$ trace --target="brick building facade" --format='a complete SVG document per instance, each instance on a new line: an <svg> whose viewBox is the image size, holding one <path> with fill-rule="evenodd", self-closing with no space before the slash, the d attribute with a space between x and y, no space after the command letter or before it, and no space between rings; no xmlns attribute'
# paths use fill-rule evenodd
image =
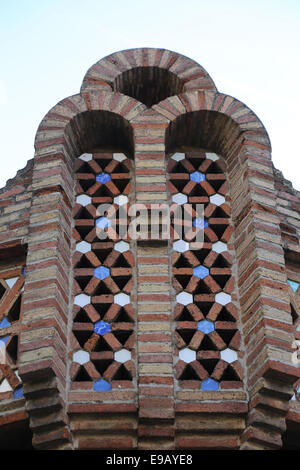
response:
<svg viewBox="0 0 300 470"><path fill-rule="evenodd" d="M272 164L270 142L264 126L250 109L233 97L218 92L210 76L200 65L181 55L164 49L133 49L112 54L93 65L86 74L79 94L62 100L46 114L36 133L34 157L0 193L0 448L71 449L288 449L300 447L300 404L298 400L299 372L296 341L300 338L299 316L300 256L300 195ZM152 208L159 210L155 225L149 222ZM116 212L116 226L112 225L108 210ZM142 230L146 237L133 236ZM172 206L170 218L165 210Z"/></svg>

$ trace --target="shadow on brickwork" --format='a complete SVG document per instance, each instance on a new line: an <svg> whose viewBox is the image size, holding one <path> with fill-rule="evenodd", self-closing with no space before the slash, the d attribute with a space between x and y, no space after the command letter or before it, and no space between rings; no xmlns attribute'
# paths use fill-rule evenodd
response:
<svg viewBox="0 0 300 470"><path fill-rule="evenodd" d="M22 422L11 423L0 427L0 450L34 450L32 443L32 433L29 427L29 421L20 421Z"/></svg>

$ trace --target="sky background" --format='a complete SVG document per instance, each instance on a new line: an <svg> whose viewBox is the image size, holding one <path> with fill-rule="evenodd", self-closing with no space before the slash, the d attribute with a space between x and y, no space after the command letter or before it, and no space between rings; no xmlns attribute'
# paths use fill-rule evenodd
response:
<svg viewBox="0 0 300 470"><path fill-rule="evenodd" d="M1 161L0 188L34 156L34 139L37 128L44 116L58 101L79 92L82 80L89 67L102 58L116 51L138 47L153 47L169 49L191 58L203 66L210 75L219 91L235 97L247 105L262 121L271 139L274 164L295 187L300 191L300 152L299 148L300 100L299 84L300 74L300 0L154 0L148 1L138 0L0 0L0 155Z"/></svg>

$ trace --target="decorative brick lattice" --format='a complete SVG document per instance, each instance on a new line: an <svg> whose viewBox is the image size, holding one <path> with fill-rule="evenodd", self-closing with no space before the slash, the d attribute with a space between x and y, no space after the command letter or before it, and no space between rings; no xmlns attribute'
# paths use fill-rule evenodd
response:
<svg viewBox="0 0 300 470"><path fill-rule="evenodd" d="M288 262L286 266L288 277L288 290L290 298L290 306L293 325L295 337L295 341L293 346L294 350L293 355L293 362L298 368L300 361L300 318L299 316L300 300L299 296L300 292L300 276L299 269L297 264L291 265ZM298 379L294 384L294 394L290 400L300 402L300 380Z"/></svg>
<svg viewBox="0 0 300 470"><path fill-rule="evenodd" d="M17 399L23 396L22 384L18 372L19 346L19 335L21 326L22 294L25 277L24 262L14 263L14 266L6 266L1 267L0 278L0 400L13 398Z"/></svg>
<svg viewBox="0 0 300 470"><path fill-rule="evenodd" d="M135 334L134 330L135 314L130 295L133 288L132 269L134 265L134 259L126 233L127 216L123 208L130 200L131 185L130 180L130 160L122 153L95 153L85 154L78 158L76 170L77 175L76 202L74 209L76 250L73 261L75 282L74 287L73 328L73 360L71 368L71 379L77 384L76 388L98 391L107 391L120 381L131 381L135 373L133 361L134 357ZM102 212L104 204L116 211L116 227L111 224L112 213ZM107 236L103 237L105 231Z"/></svg>
<svg viewBox="0 0 300 470"><path fill-rule="evenodd" d="M240 345L240 334L237 323L238 316L237 309L233 302L234 280L231 269L232 259L228 246L232 231L230 223L230 205L226 202L228 187L225 174L225 163L216 154L201 152L189 152L185 153L176 153L171 156L168 167L169 177L169 187L174 204L179 204L173 216L173 251L172 255L173 275L173 284L176 294L176 302L174 316L177 323L175 335L179 358L176 367L176 375L181 387L199 387L203 390L216 390L226 388L242 388L243 371L238 358L238 352ZM183 229L184 222L180 222L184 211L188 212L192 225L192 230ZM204 230L203 243L194 240L195 230ZM203 213L198 211L203 204Z"/></svg>

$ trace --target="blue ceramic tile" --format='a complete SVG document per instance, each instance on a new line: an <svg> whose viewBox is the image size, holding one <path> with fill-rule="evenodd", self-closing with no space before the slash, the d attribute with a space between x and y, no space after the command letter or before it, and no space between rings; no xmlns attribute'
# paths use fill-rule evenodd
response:
<svg viewBox="0 0 300 470"><path fill-rule="evenodd" d="M0 324L0 328L6 328L12 325L11 324L5 317L4 317Z"/></svg>
<svg viewBox="0 0 300 470"><path fill-rule="evenodd" d="M101 379L95 382L93 387L94 391L107 391L111 390L111 384L104 380L105 379Z"/></svg>
<svg viewBox="0 0 300 470"><path fill-rule="evenodd" d="M216 380L209 378L205 380L201 383L201 388L202 390L211 391L218 390L219 388L219 384Z"/></svg>
<svg viewBox="0 0 300 470"><path fill-rule="evenodd" d="M195 181L193 182L199 183L205 180L205 175L202 173L198 171L196 171L190 174L190 180Z"/></svg>
<svg viewBox="0 0 300 470"><path fill-rule="evenodd" d="M197 278L203 279L209 275L210 273L209 269L201 265L194 268L193 271L194 276L199 277Z"/></svg>
<svg viewBox="0 0 300 470"><path fill-rule="evenodd" d="M288 281L288 282L291 287L294 293L295 292L297 291L300 284L295 281L289 280Z"/></svg>
<svg viewBox="0 0 300 470"><path fill-rule="evenodd" d="M104 184L111 180L111 176L109 174L105 173L101 173L101 174L96 175L96 181L102 183L100 184Z"/></svg>
<svg viewBox="0 0 300 470"><path fill-rule="evenodd" d="M94 276L99 279L102 280L110 276L110 269L104 266L100 266L100 267L95 268L94 272Z"/></svg>
<svg viewBox="0 0 300 470"><path fill-rule="evenodd" d="M111 331L111 327L110 324L106 323L106 322L101 320L101 321L96 322L94 326L94 331L98 334L102 336Z"/></svg>
<svg viewBox="0 0 300 470"><path fill-rule="evenodd" d="M193 226L200 229L204 229L208 227L208 221L201 217L200 217L193 220Z"/></svg>
<svg viewBox="0 0 300 470"><path fill-rule="evenodd" d="M10 337L11 336L7 336L0 338L0 341L5 344L6 344L8 340Z"/></svg>
<svg viewBox="0 0 300 470"><path fill-rule="evenodd" d="M198 322L197 327L198 330L204 332L202 333L208 334L213 331L214 331L214 323L210 321L206 320L203 320Z"/></svg>
<svg viewBox="0 0 300 470"><path fill-rule="evenodd" d="M98 227L104 229L110 226L111 226L111 221L105 217L100 217L98 220L97 218L95 223L97 228Z"/></svg>
<svg viewBox="0 0 300 470"><path fill-rule="evenodd" d="M13 395L13 396L15 399L22 398L23 396L23 387L18 387L20 388L15 389Z"/></svg>

